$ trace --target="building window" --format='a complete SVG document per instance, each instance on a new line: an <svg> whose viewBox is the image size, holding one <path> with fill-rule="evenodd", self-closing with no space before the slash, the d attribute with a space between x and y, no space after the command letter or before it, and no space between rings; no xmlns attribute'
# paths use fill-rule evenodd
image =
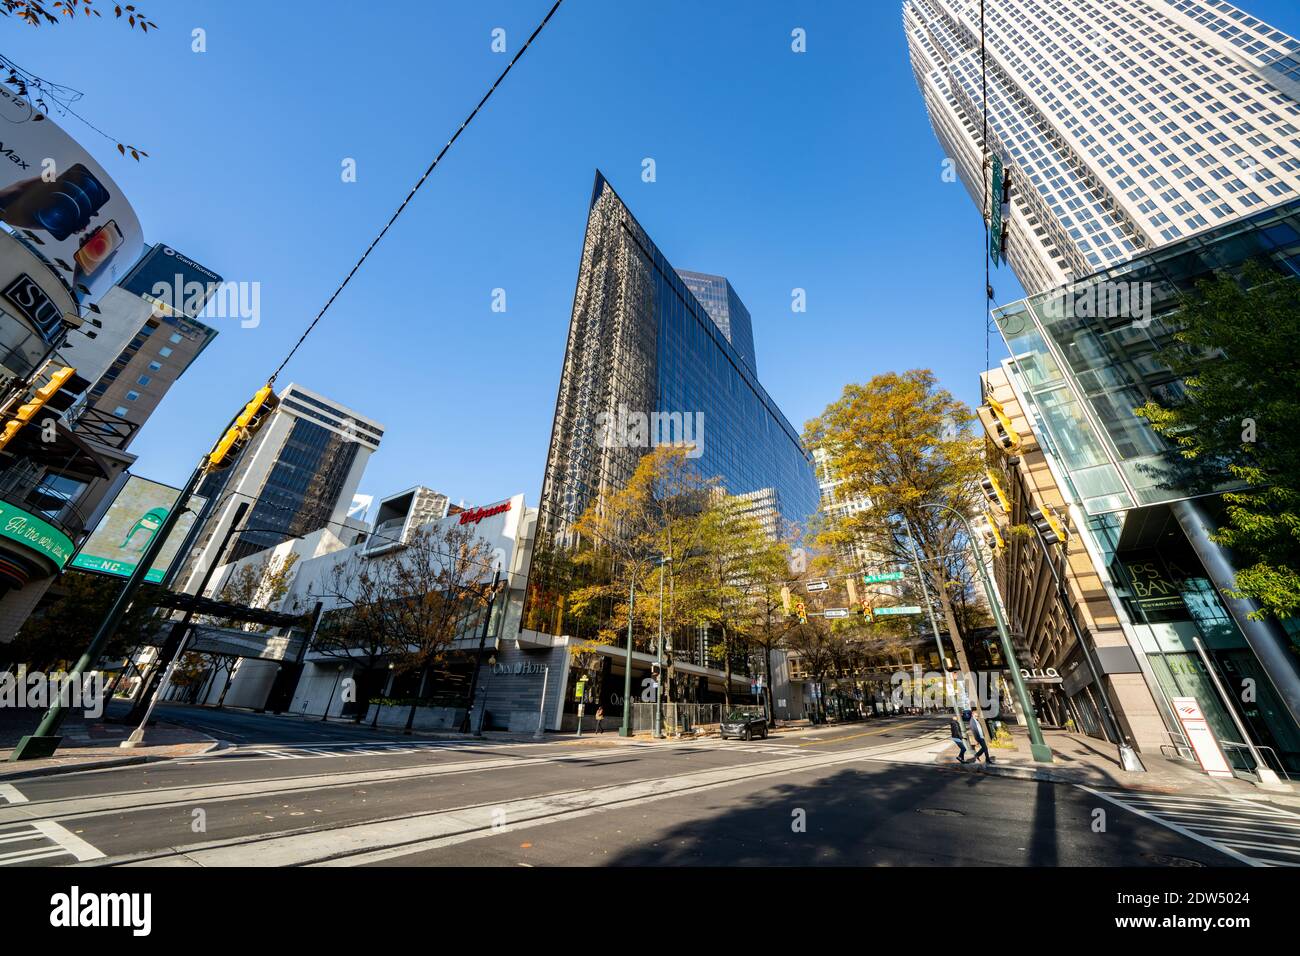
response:
<svg viewBox="0 0 1300 956"><path fill-rule="evenodd" d="M149 376L143 375L138 378L137 383L142 386L147 386L151 380Z"/></svg>
<svg viewBox="0 0 1300 956"><path fill-rule="evenodd" d="M119 406L115 408L114 413L117 417L125 417L129 410L124 406Z"/></svg>
<svg viewBox="0 0 1300 956"><path fill-rule="evenodd" d="M178 333L174 333L169 336L169 341L175 344L182 342L182 336Z"/></svg>
<svg viewBox="0 0 1300 956"><path fill-rule="evenodd" d="M162 367L161 363L154 361L149 363L148 368L150 371L155 372L160 371Z"/></svg>
<svg viewBox="0 0 1300 956"><path fill-rule="evenodd" d="M131 401L133 402L139 399L140 396L138 392L134 391L128 391L125 396L127 401Z"/></svg>
<svg viewBox="0 0 1300 956"><path fill-rule="evenodd" d="M169 347L162 347L159 352L160 357L164 358L168 357L172 354L173 350Z"/></svg>

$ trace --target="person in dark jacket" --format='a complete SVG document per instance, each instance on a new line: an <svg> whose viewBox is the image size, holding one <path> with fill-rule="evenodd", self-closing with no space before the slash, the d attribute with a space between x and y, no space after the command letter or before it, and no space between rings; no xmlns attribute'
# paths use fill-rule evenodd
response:
<svg viewBox="0 0 1300 956"><path fill-rule="evenodd" d="M950 735L953 743L959 748L959 753L957 759L959 763L965 763L966 747L962 725L955 717L949 717L949 723Z"/></svg>
<svg viewBox="0 0 1300 956"><path fill-rule="evenodd" d="M987 744L978 720L971 711L966 711L963 716L967 721L975 743L975 750L971 760L978 762L980 755L984 756L986 764L994 762L988 750Z"/></svg>

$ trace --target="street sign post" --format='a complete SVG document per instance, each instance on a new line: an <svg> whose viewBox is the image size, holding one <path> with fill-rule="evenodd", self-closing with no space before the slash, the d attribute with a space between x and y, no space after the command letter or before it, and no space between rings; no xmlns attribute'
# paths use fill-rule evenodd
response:
<svg viewBox="0 0 1300 956"><path fill-rule="evenodd" d="M918 615L922 613L922 609L918 606L897 606L893 607L878 608L874 609L874 615L878 616L893 615Z"/></svg>
<svg viewBox="0 0 1300 956"><path fill-rule="evenodd" d="M902 580L905 575L901 572L887 572L889 573L870 574L862 576L864 583L869 584L884 583Z"/></svg>
<svg viewBox="0 0 1300 956"><path fill-rule="evenodd" d="M828 581L822 580L817 581L811 581L807 583L806 588L807 592L816 592L828 590L830 586Z"/></svg>
<svg viewBox="0 0 1300 956"><path fill-rule="evenodd" d="M826 618L844 618L849 616L851 612L849 608L831 608L823 611L822 616Z"/></svg>
<svg viewBox="0 0 1300 956"><path fill-rule="evenodd" d="M990 254L994 267L1001 264L1002 237L1004 226L1002 204L1002 196L1004 189L1004 170L1000 159L995 153L992 158L989 221L990 243Z"/></svg>

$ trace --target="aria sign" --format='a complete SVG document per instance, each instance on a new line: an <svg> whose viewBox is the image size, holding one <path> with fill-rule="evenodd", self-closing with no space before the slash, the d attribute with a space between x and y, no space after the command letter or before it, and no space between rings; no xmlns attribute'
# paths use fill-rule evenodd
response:
<svg viewBox="0 0 1300 956"><path fill-rule="evenodd" d="M511 506L510 500L497 505L470 509L460 513L459 524L476 524L486 518L491 516L509 511Z"/></svg>
<svg viewBox="0 0 1300 956"><path fill-rule="evenodd" d="M1039 668L1021 668L1020 672L1023 680L1027 683L1044 684L1059 684L1064 681L1056 668L1049 667L1045 669Z"/></svg>

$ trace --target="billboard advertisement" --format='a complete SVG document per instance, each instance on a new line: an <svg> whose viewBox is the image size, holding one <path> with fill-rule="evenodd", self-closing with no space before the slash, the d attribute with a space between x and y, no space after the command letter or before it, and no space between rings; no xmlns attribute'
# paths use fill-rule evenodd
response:
<svg viewBox="0 0 1300 956"><path fill-rule="evenodd" d="M141 225L121 189L81 145L12 88L0 86L0 177L0 220L29 242L74 291L78 301L94 301L126 275L144 249Z"/></svg>
<svg viewBox="0 0 1300 956"><path fill-rule="evenodd" d="M182 315L191 319L197 319L208 301L222 283L222 277L169 246L158 244L152 247L121 283L123 288L156 306L156 311L166 315Z"/></svg>
<svg viewBox="0 0 1300 956"><path fill-rule="evenodd" d="M179 496L180 489L131 475L71 563L74 568L125 577L131 575ZM188 511L180 516L146 578L151 584L160 582L176 556L205 499L193 495Z"/></svg>

